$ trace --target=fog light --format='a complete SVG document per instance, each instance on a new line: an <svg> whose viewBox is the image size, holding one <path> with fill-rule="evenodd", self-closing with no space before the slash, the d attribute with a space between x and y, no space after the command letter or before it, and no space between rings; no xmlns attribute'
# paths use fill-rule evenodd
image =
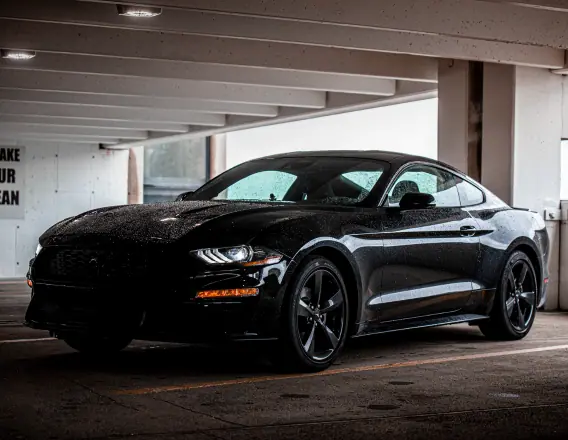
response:
<svg viewBox="0 0 568 440"><path fill-rule="evenodd" d="M260 290L256 288L243 288L241 289L233 289L215 290L201 291L197 293L197 298L216 298L239 297L246 297L257 296Z"/></svg>

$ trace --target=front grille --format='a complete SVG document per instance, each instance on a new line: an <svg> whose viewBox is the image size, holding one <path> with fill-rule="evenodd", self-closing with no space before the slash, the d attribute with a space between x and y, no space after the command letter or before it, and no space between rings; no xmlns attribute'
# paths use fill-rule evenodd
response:
<svg viewBox="0 0 568 440"><path fill-rule="evenodd" d="M37 258L34 264L34 278L38 280L61 281L77 281L81 283L102 283L120 280L142 278L149 270L153 270L155 267L150 260L147 253L139 250L99 249L79 249L55 247L44 249Z"/></svg>

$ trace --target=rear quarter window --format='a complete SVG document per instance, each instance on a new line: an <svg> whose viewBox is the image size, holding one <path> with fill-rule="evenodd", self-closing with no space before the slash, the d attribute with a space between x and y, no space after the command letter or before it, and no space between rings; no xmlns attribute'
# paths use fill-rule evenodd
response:
<svg viewBox="0 0 568 440"><path fill-rule="evenodd" d="M484 202L485 198L483 192L473 185L469 183L458 177L456 177L457 186L462 207L472 206L480 204Z"/></svg>

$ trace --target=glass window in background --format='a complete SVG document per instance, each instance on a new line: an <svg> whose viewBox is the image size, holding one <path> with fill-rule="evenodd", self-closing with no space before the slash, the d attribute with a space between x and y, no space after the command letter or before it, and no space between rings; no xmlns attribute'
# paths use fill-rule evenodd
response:
<svg viewBox="0 0 568 440"><path fill-rule="evenodd" d="M172 201L181 193L195 190L204 184L208 179L209 159L207 138L200 138L153 146L145 147L144 152L144 203L152 203Z"/></svg>

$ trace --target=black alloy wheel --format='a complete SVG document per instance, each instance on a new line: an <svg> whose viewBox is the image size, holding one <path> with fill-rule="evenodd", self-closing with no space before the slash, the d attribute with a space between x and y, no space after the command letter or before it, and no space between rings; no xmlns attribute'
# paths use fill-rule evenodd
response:
<svg viewBox="0 0 568 440"><path fill-rule="evenodd" d="M519 332L524 332L532 318L536 308L536 281L532 269L525 260L518 260L511 268L508 273L507 284L506 309L509 320L513 328Z"/></svg>
<svg viewBox="0 0 568 440"><path fill-rule="evenodd" d="M296 276L289 289L289 293L285 307L285 319L283 323L283 336L275 357L275 363L279 366L289 369L304 371L318 371L328 368L342 351L347 335L349 308L348 299L344 282L340 272L329 260L321 257L308 257L299 269Z"/></svg>
<svg viewBox="0 0 568 440"><path fill-rule="evenodd" d="M324 361L333 355L338 346L345 327L345 294L342 287L334 274L327 269L321 268L314 271L305 282L298 299L298 305L296 309L298 336L303 349L307 356L315 361Z"/></svg>
<svg viewBox="0 0 568 440"><path fill-rule="evenodd" d="M534 267L526 254L520 251L515 251L509 258L502 275L500 285L497 291L490 320L480 322L480 329L488 338L503 340L512 340L524 338L529 332L536 316L538 284Z"/></svg>

